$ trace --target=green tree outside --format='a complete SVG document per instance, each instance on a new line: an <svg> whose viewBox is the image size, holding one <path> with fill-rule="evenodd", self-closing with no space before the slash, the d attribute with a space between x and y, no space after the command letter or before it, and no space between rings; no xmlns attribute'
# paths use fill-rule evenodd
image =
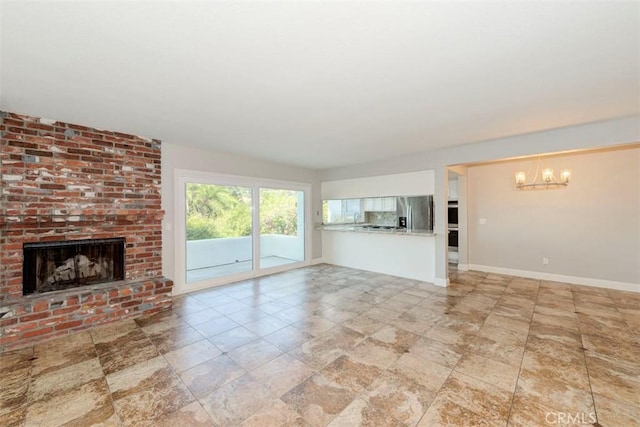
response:
<svg viewBox="0 0 640 427"><path fill-rule="evenodd" d="M187 240L198 240L216 238L251 236L252 211L251 187L236 187L207 184L187 183L186 189L187 231ZM260 193L261 203L260 228L261 234L275 234L293 236L297 235L297 191L261 188Z"/></svg>
<svg viewBox="0 0 640 427"><path fill-rule="evenodd" d="M290 190L270 189L262 188L260 191L261 204L260 202L260 228L261 234L277 234L291 236L297 236L297 200L296 191Z"/></svg>

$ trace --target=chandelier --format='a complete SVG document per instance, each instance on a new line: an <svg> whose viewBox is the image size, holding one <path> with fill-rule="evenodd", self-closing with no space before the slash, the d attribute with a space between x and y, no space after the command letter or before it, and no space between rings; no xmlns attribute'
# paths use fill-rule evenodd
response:
<svg viewBox="0 0 640 427"><path fill-rule="evenodd" d="M535 189L554 189L568 186L571 176L571 171L567 169L560 170L560 180L557 180L552 169L545 163L540 175L540 181L538 178L541 160L538 156L536 164L535 173L531 181L527 184L527 173L520 171L516 172L515 177L516 188L520 190Z"/></svg>

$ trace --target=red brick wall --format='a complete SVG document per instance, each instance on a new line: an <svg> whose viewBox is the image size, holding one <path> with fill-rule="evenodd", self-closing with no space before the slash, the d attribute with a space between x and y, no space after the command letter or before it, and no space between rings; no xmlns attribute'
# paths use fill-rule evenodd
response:
<svg viewBox="0 0 640 427"><path fill-rule="evenodd" d="M172 281L164 278L154 278L146 280L123 282L76 288L68 291L34 295L0 305L0 352L8 349L21 347L42 340L89 328L93 326L145 314L152 314L171 307L171 293L173 285Z"/></svg>
<svg viewBox="0 0 640 427"><path fill-rule="evenodd" d="M163 212L161 208L161 165L160 142L130 135L10 113L0 112L0 168L0 302L8 303L22 296L22 244L29 242L118 237L126 237L126 280L161 277L161 232Z"/></svg>
<svg viewBox="0 0 640 427"><path fill-rule="evenodd" d="M161 164L160 141L10 113L0 112L0 352L96 325L163 310L171 306L172 281L162 277L161 266L162 239L161 233L163 213L161 209ZM125 280L42 294L22 295L23 243L30 242L71 240L122 237L126 239Z"/></svg>

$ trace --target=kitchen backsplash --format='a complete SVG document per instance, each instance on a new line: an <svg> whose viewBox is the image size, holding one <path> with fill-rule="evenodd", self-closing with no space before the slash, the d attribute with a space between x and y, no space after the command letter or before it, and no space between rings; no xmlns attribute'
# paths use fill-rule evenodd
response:
<svg viewBox="0 0 640 427"><path fill-rule="evenodd" d="M394 212L365 212L364 222L371 224L382 225L397 226L398 219L397 218L397 214Z"/></svg>

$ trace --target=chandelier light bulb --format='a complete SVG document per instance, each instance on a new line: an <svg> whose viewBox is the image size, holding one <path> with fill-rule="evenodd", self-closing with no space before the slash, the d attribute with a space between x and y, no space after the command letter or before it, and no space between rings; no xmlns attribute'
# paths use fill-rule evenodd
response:
<svg viewBox="0 0 640 427"><path fill-rule="evenodd" d="M515 173L515 182L517 190L534 190L538 189L542 190L557 189L567 187L572 177L570 169L561 169L559 179L555 177L553 169L547 166L543 168L541 166L541 158L538 156L535 166L535 173L531 174L531 169L526 173L522 170ZM533 178L528 178L532 181L527 182L527 175L533 176Z"/></svg>

